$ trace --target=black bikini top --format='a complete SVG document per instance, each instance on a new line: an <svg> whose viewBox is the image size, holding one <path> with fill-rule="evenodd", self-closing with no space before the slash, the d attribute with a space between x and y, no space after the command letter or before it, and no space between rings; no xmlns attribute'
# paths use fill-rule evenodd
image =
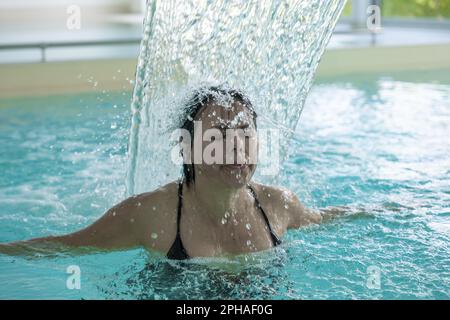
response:
<svg viewBox="0 0 450 320"><path fill-rule="evenodd" d="M183 182L181 181L178 188L178 200L177 223L177 230L176 237L172 245L167 254L167 258L171 259L180 260L188 259L190 258L183 245L180 234L180 226L181 216L182 202ZM268 227L271 237L273 245L274 246L281 244L281 240L278 237L274 232L272 228L265 212L261 206L258 200L255 191L249 184L248 186L255 200L257 206L260 210L265 221Z"/></svg>

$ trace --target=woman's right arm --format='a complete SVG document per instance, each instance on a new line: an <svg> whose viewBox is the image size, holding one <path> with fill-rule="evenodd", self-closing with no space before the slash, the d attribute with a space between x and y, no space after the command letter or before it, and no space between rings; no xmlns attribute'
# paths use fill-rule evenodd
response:
<svg viewBox="0 0 450 320"><path fill-rule="evenodd" d="M128 249L140 246L141 225L133 198L129 198L109 210L99 219L84 229L68 234L64 235L43 237L22 241L0 244L0 253L11 255L29 255L42 254L44 255L59 252L82 253L101 250L115 250Z"/></svg>

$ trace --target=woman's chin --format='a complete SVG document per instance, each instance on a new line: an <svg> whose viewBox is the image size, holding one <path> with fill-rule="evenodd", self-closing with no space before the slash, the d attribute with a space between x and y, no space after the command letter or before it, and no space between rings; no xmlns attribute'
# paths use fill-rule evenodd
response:
<svg viewBox="0 0 450 320"><path fill-rule="evenodd" d="M220 168L221 174L223 178L223 182L228 186L236 188L240 188L248 183L251 177L251 173L249 165L221 165Z"/></svg>

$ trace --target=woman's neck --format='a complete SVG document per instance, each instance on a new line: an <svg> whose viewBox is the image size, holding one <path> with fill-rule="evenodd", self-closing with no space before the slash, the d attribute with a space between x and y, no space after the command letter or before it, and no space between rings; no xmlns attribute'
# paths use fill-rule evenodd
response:
<svg viewBox="0 0 450 320"><path fill-rule="evenodd" d="M197 179L188 189L189 195L195 210L200 214L204 214L215 223L223 223L235 214L237 208L242 195L245 190L245 186L238 188L233 188L218 184L214 184L210 181L206 182L201 181L201 179Z"/></svg>

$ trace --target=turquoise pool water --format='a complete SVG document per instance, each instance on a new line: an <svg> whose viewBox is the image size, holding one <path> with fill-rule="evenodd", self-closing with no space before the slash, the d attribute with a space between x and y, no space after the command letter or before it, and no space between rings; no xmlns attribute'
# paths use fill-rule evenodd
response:
<svg viewBox="0 0 450 320"><path fill-rule="evenodd" d="M196 259L183 263L156 258L140 250L79 256L58 256L43 259L0 256L0 298L141 299L205 298L344 299L437 299L449 299L450 290L450 79L446 79L450 69L428 73L404 74L396 77L364 76L317 83L309 96L281 176L282 184L295 191L305 204L315 208L338 205L346 205L362 213L349 215L325 224L289 232L280 248L234 259ZM129 93L104 94L0 100L0 242L74 231L94 221L109 207L123 198L125 190L126 152L129 129ZM81 289L68 290L66 269L74 264L81 269Z"/></svg>

